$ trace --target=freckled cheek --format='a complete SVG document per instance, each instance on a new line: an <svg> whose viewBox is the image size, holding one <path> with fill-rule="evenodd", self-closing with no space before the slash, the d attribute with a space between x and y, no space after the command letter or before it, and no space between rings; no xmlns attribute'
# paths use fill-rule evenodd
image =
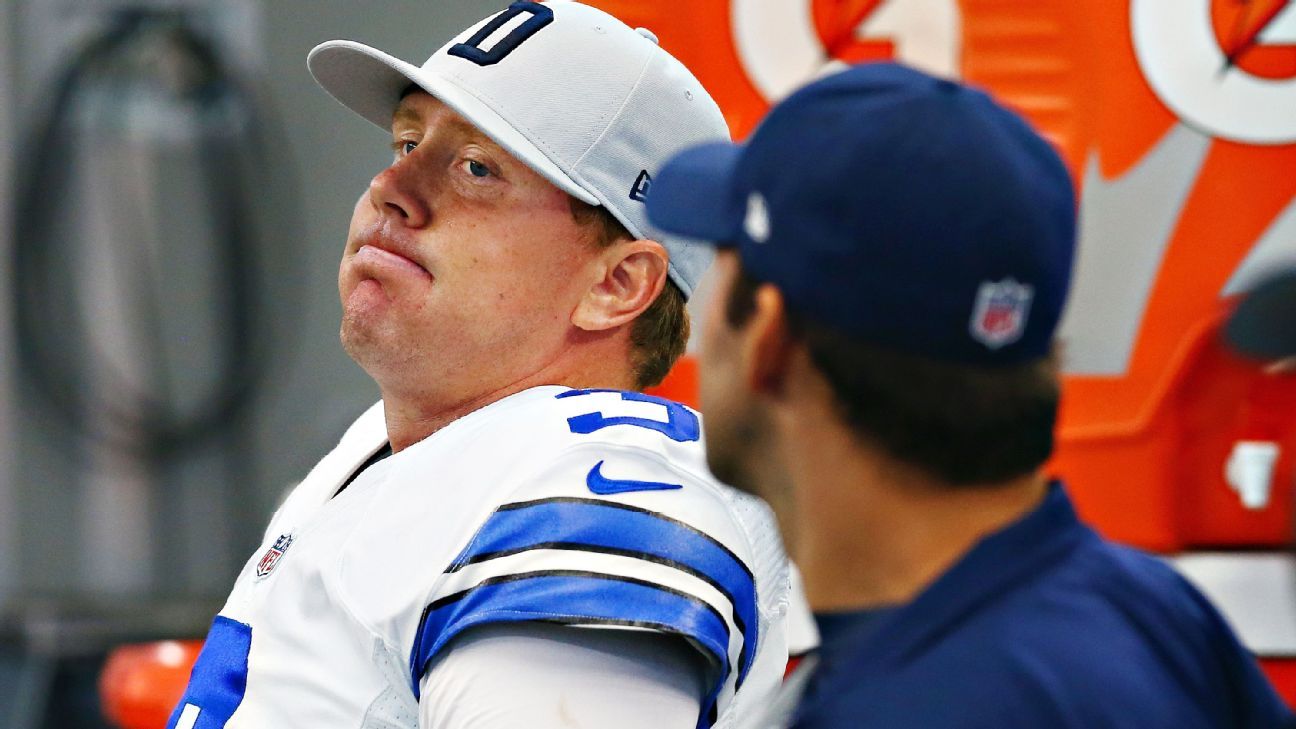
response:
<svg viewBox="0 0 1296 729"><path fill-rule="evenodd" d="M561 282L553 280L551 271L534 267L526 270L510 269L507 274L495 277L483 287L477 300L481 308L480 315L494 322L495 329L511 331L517 336L530 336L537 335L564 321L569 312L565 311L560 291Z"/></svg>
<svg viewBox="0 0 1296 729"><path fill-rule="evenodd" d="M445 219L455 218L454 230L447 230L447 240L457 241L460 250L452 252L456 265L469 289L464 295L488 302L497 315L530 321L561 319L555 312L559 302L570 298L573 287L579 285L578 273L585 260L579 253L585 249L570 240L578 237L579 229L566 230L571 214L565 196L559 199L563 206L536 205L534 200L526 200L525 211L474 211L474 215L445 215Z"/></svg>

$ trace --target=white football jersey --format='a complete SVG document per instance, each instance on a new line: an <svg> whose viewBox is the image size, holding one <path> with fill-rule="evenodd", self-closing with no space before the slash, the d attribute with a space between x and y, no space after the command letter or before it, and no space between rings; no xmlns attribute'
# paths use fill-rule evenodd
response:
<svg viewBox="0 0 1296 729"><path fill-rule="evenodd" d="M532 620L580 627L652 631L684 637L714 665L714 677L698 726L747 726L778 689L787 660L788 566L771 513L762 502L716 483L706 468L698 413L676 403L638 393L545 386L515 394L457 420L424 440L367 467L342 491L337 490L388 442L381 403L368 410L294 491L272 519L263 544L244 567L212 629L169 728L202 729L286 727L417 727L419 682L433 658L463 632L480 625Z"/></svg>

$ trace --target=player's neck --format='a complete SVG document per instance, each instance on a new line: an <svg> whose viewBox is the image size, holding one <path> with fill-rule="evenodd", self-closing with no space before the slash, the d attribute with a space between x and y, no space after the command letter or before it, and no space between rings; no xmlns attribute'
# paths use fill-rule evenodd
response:
<svg viewBox="0 0 1296 729"><path fill-rule="evenodd" d="M448 395L425 392L408 393L382 388L388 437L394 452L398 452L432 435L453 422L473 412L510 396L538 386L555 385L578 388L634 389L633 375L624 357L607 361L599 357L565 358L552 363L538 371L500 385L484 385L465 397L464 390Z"/></svg>
<svg viewBox="0 0 1296 729"><path fill-rule="evenodd" d="M806 429L789 444L789 465L797 490L795 556L803 574L811 607L817 611L862 609L907 603L956 562L983 537L1024 516L1042 500L1048 486L1041 472L993 486L957 489L937 482L924 474L861 446L846 427Z"/></svg>

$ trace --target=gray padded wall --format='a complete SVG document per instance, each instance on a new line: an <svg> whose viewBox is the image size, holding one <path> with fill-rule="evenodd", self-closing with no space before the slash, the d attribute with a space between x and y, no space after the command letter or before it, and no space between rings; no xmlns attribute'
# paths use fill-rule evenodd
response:
<svg viewBox="0 0 1296 729"><path fill-rule="evenodd" d="M11 356L12 347L0 347L0 604L11 590L17 579L17 562L15 558L17 537L16 500L16 477L13 448L13 392L10 375L12 368ZM12 4L0 2L0 202L12 198L10 178L14 147L13 128L13 62L9 51L12 47ZM9 287L10 275L9 260L11 223L9 206L0 204L0 342L11 342L9 307Z"/></svg>
<svg viewBox="0 0 1296 729"><path fill-rule="evenodd" d="M302 199L269 200L271 206L299 204L302 229L276 231L268 242L291 239L300 251L301 299L270 298L273 306L289 310L291 322L281 338L288 345L273 354L274 379L256 404L246 470L252 483L204 494L202 482L210 461L199 457L181 467L176 494L160 500L146 492L139 502L158 511L170 522L158 538L133 541L132 507L87 488L86 478L57 426L17 414L10 346L0 347L0 604L53 596L79 599L105 592L129 602L149 594L174 592L208 601L227 593L234 570L250 555L249 534L258 536L285 489L331 448L351 420L377 397L376 387L345 355L338 342L337 265L353 203L390 155L385 135L340 106L315 85L304 63L309 48L327 39L346 38L367 42L418 63L463 27L507 5L503 0L410 1L376 0L224 0L246 11L232 20L249 32L230 34L234 62L255 74L269 104L286 128L286 145L272 153L270 163L296 171ZM60 47L69 47L89 25L77 21L71 8L89 7L46 0L0 0L0 190L9 198L7 170L16 150L13 122L42 97ZM8 274L10 229L7 204L0 214L0 341L10 341ZM148 556L148 567L123 563L140 552ZM118 540L106 551L95 548L97 539ZM167 550L175 547L177 564L168 565ZM207 540L213 545L212 554L200 554ZM205 0L173 0L198 5Z"/></svg>

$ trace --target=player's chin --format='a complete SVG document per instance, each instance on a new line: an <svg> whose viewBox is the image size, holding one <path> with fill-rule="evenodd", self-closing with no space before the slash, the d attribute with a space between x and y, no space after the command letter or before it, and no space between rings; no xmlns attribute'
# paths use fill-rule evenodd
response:
<svg viewBox="0 0 1296 729"><path fill-rule="evenodd" d="M344 279L340 286L341 299L344 315L344 319L361 316L366 312L384 309L392 303L395 293L389 285L376 278L357 277L353 279Z"/></svg>
<svg viewBox="0 0 1296 729"><path fill-rule="evenodd" d="M741 455L721 446L715 448L708 442L706 457L708 466L715 478L723 483L750 494L757 495L758 485L752 477L750 469L746 468L746 459Z"/></svg>
<svg viewBox="0 0 1296 729"><path fill-rule="evenodd" d="M344 305L339 335L344 350L363 367L379 352L389 348L388 343L396 338L392 330L394 324L386 314L387 302L376 296L365 301L366 292L362 286Z"/></svg>
<svg viewBox="0 0 1296 729"><path fill-rule="evenodd" d="M384 338L382 333L397 326L402 318L400 308L410 309L404 302L418 301L417 297L382 280L371 278L362 278L353 282L343 281L340 287L342 312L341 335L345 346L349 341L360 344L377 342Z"/></svg>

